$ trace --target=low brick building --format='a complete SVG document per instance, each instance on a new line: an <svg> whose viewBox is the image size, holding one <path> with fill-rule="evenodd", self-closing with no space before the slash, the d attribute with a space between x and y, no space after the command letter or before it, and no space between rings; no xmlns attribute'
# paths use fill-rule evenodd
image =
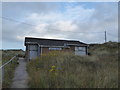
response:
<svg viewBox="0 0 120 90"><path fill-rule="evenodd" d="M26 37L25 38L26 54L26 59L29 60L30 60L37 57L38 56L43 55L41 54L46 54L52 51L58 51L71 52L75 54L76 55L87 55L88 53L87 46L88 45L84 43L79 41L67 40L51 39L38 38Z"/></svg>

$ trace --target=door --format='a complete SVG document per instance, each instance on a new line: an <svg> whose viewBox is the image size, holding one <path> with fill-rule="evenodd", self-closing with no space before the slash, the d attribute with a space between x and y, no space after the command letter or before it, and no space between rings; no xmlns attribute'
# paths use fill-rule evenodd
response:
<svg viewBox="0 0 120 90"><path fill-rule="evenodd" d="M75 47L75 55L86 55L86 47Z"/></svg>
<svg viewBox="0 0 120 90"><path fill-rule="evenodd" d="M36 58L38 55L38 45L29 45L29 51L30 49L29 54L29 58L32 59Z"/></svg>

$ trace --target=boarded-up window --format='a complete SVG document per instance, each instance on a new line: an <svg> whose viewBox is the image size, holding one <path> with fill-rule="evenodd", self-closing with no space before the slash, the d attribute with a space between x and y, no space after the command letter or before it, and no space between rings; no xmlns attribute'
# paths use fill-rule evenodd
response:
<svg viewBox="0 0 120 90"><path fill-rule="evenodd" d="M75 47L75 55L86 55L86 47Z"/></svg>
<svg viewBox="0 0 120 90"><path fill-rule="evenodd" d="M85 47L75 47L75 51L85 51Z"/></svg>
<svg viewBox="0 0 120 90"><path fill-rule="evenodd" d="M62 50L62 48L49 48L49 50Z"/></svg>
<svg viewBox="0 0 120 90"><path fill-rule="evenodd" d="M32 59L37 57L38 55L38 46L36 45L29 45L29 58Z"/></svg>
<svg viewBox="0 0 120 90"><path fill-rule="evenodd" d="M37 50L38 48L38 46L36 45L29 45L30 49L28 50Z"/></svg>

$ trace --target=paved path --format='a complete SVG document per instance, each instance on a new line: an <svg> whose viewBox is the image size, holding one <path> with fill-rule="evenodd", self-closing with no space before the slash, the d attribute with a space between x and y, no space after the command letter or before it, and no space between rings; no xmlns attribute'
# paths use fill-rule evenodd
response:
<svg viewBox="0 0 120 90"><path fill-rule="evenodd" d="M28 80L28 75L26 69L26 60L25 62L24 58L19 58L19 64L16 69L14 75L13 82L11 88L28 88L28 84L27 86Z"/></svg>

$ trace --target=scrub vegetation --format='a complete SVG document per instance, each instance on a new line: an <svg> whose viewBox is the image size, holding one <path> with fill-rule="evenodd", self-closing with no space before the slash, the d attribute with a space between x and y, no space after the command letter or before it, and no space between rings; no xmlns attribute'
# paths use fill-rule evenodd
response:
<svg viewBox="0 0 120 90"><path fill-rule="evenodd" d="M2 88L10 88L11 82L12 84L12 79L14 75L15 67L16 69L18 57L17 57L13 59L13 61L8 64L3 68L2 69L3 76L2 77ZM2 65L7 62L14 56L19 55L23 55L24 53L24 51L20 50L1 50L2 52Z"/></svg>
<svg viewBox="0 0 120 90"><path fill-rule="evenodd" d="M27 66L27 70L29 74L30 78L29 79L29 84L30 88L117 88L118 86L118 43L112 42L107 42L109 43L99 44L94 44L90 45L89 49L90 55L88 56L76 56L70 53L60 52L57 51L49 53L50 54L43 54L42 56L28 62Z"/></svg>

